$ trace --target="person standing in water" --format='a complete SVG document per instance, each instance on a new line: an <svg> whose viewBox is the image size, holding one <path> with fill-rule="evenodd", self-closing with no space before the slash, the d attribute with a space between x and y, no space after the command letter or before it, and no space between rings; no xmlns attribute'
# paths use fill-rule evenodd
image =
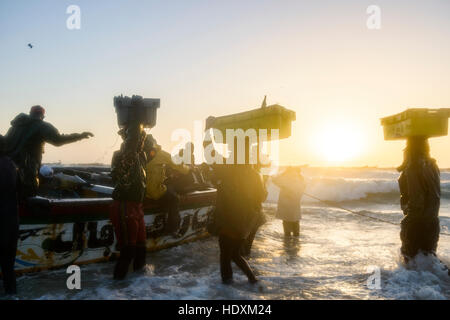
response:
<svg viewBox="0 0 450 320"><path fill-rule="evenodd" d="M3 285L6 294L16 294L16 281L14 268L19 229L18 204L17 192L18 186L18 181L17 168L11 159L4 154L5 141L4 137L0 136L0 265L3 277Z"/></svg>
<svg viewBox="0 0 450 320"><path fill-rule="evenodd" d="M407 139L407 145L404 151L404 162L398 169L401 174L398 181L401 195L401 208L405 216L401 223L401 228L400 237L402 242L401 251L406 263L411 259L421 252L426 255L430 254L435 256L440 232L439 214L441 189L440 188L440 172L435 159L430 157L430 149L427 137L412 137Z"/></svg>
<svg viewBox="0 0 450 320"><path fill-rule="evenodd" d="M246 244L247 240L254 229L260 218L261 204L265 199L267 195L263 180L261 174L250 164L249 145L249 140L245 141L245 159L243 164L238 164L237 157L238 151L237 140L235 137L233 157L234 155L234 164L214 165L214 172L217 182L217 195L215 216L216 232L219 236L220 258L220 270L223 284L228 284L232 283L233 279L232 261L242 270L247 277L250 283L256 283L257 279L253 271L246 260L242 255L243 248Z"/></svg>
<svg viewBox="0 0 450 320"><path fill-rule="evenodd" d="M300 168L288 167L283 173L273 178L273 183L280 188L276 218L281 219L283 222L284 233L286 237L290 237L292 233L293 237L298 237L300 233L301 205L301 200L305 187L305 183Z"/></svg>
<svg viewBox="0 0 450 320"><path fill-rule="evenodd" d="M142 127L139 123L132 123L118 132L123 137L123 142L119 150L114 153L111 166L111 176L115 187L112 196L114 201L110 213L110 218L114 227L118 245L120 252L120 256L115 266L114 273L114 279L119 280L124 279L128 271L129 266L133 260L134 271L138 271L145 266L146 250L146 234L143 207L143 201L146 189L146 173L145 169L147 162L148 153L151 148L151 143Z"/></svg>
<svg viewBox="0 0 450 320"><path fill-rule="evenodd" d="M215 173L220 181L218 185L215 216L216 224L218 229L220 253L220 270L223 284L230 284L233 280L232 261L242 270L247 277L250 283L256 283L257 279L247 261L242 255L242 248L251 232L257 222L259 216L258 212L260 204L264 199L265 195L263 183L259 174L249 165L223 165L215 167Z"/></svg>

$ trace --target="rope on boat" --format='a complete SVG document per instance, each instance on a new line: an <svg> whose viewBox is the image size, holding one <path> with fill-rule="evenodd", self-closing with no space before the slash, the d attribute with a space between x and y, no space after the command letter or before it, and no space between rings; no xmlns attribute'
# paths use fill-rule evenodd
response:
<svg viewBox="0 0 450 320"><path fill-rule="evenodd" d="M305 195L316 200L325 204L331 207L334 207L350 213L358 215L367 218L380 222L388 223L389 224L398 226L400 224L386 220L370 216L363 214L360 212L348 209L340 206L333 202L321 199L307 193L303 193ZM448 236L450 236L450 233L440 232L440 234Z"/></svg>

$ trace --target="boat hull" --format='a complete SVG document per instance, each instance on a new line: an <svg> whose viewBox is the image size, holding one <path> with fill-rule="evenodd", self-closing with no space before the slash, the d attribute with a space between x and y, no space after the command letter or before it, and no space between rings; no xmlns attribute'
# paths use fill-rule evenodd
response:
<svg viewBox="0 0 450 320"><path fill-rule="evenodd" d="M112 224L109 218L109 209L112 203L112 199L98 199L58 200L37 199L26 208L22 208L18 245L15 264L15 271L19 274L61 268L71 265L80 265L111 260L117 258L119 253L116 247L117 242ZM206 228L209 216L214 209L215 190L196 192L183 196L180 207L181 222L177 235L167 234L164 230L164 225L167 213L161 208L151 203L144 203L145 222L147 239L146 244L147 251L155 251L203 238L209 235Z"/></svg>

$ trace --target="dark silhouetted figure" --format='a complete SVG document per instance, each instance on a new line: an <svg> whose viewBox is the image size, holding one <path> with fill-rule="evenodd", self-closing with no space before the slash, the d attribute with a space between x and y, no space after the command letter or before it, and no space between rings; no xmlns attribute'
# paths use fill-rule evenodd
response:
<svg viewBox="0 0 450 320"><path fill-rule="evenodd" d="M301 173L301 168L288 167L283 173L273 178L273 183L280 188L276 218L283 220L283 227L285 236L288 237L292 235L298 238L300 231L301 207L301 200L305 187L304 179Z"/></svg>
<svg viewBox="0 0 450 320"><path fill-rule="evenodd" d="M14 270L15 259L17 247L19 224L18 212L17 191L18 186L17 181L17 169L12 160L4 154L5 141L3 136L0 136L0 265L3 276L3 283L6 294L16 294L16 280Z"/></svg>
<svg viewBox="0 0 450 320"><path fill-rule="evenodd" d="M261 194L257 203L255 203L256 219L254 224L248 236L244 242L242 248L242 252L243 256L248 257L250 256L254 240L257 233L260 227L266 223L266 218L264 213L262 209L262 204L267 197L267 191L265 182L264 178L260 172L260 168L253 166L255 172L259 175L259 179L255 179L256 186L253 186L258 190L261 186L262 181L263 190Z"/></svg>
<svg viewBox="0 0 450 320"><path fill-rule="evenodd" d="M266 193L261 176L251 165L220 165L215 167L215 174L219 182L217 184L217 199L215 215L215 222L219 239L221 275L223 283L228 284L232 282L233 275L231 263L233 261L244 273L247 277L250 283L255 283L257 280L252 270L242 255L242 247L246 241L258 220L261 203L266 198Z"/></svg>
<svg viewBox="0 0 450 320"><path fill-rule="evenodd" d="M38 175L44 150L44 145L46 142L56 146L60 146L88 138L93 136L91 132L76 133L68 135L60 134L56 128L49 123L43 121L45 113L45 109L40 106L33 106L30 111L29 115L22 113L17 116L11 122L11 127L5 136L6 140L6 153L15 163L19 170L19 175L21 182L21 199L36 195L39 184Z"/></svg>
<svg viewBox="0 0 450 320"><path fill-rule="evenodd" d="M407 139L407 145L404 151L404 162L398 169L401 173L398 181L401 195L401 207L405 216L401 223L401 231L400 236L402 243L401 250L406 262L413 258L420 252L426 255L430 254L435 255L439 238L440 229L438 216L440 205L440 172L435 160L430 157L428 140L424 137L413 137Z"/></svg>
<svg viewBox="0 0 450 320"><path fill-rule="evenodd" d="M118 246L120 251L120 256L115 266L114 273L114 279L119 280L124 279L128 271L129 266L133 260L133 266L135 271L142 269L145 265L146 249L146 236L143 207L142 204L144 198L146 187L146 175L145 168L147 161L147 147L149 149L147 136L141 125L137 124L132 124L118 132L124 140L119 151L115 152L112 159L111 172L112 179L115 187L112 196L114 200L110 213L110 218L113 224Z"/></svg>

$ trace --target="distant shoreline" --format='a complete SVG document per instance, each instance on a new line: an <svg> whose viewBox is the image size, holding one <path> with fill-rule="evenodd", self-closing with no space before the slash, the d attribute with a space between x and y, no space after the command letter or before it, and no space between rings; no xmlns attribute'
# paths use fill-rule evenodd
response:
<svg viewBox="0 0 450 320"><path fill-rule="evenodd" d="M295 167L309 168L314 169L337 169L360 170L369 169L382 170L396 170L396 167L388 167L366 166L319 166L299 165L295 165ZM42 165L55 166L78 166L95 167L93 166L102 167L109 167L111 164L97 163L45 163ZM440 168L440 170L445 171L450 171L450 168ZM287 167L289 165L280 165L281 168Z"/></svg>

